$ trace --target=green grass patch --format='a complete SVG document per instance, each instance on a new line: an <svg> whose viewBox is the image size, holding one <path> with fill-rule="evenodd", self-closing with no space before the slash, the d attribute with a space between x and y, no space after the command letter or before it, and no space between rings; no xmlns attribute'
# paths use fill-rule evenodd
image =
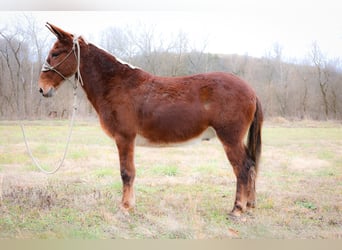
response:
<svg viewBox="0 0 342 250"><path fill-rule="evenodd" d="M322 151L317 154L319 155L317 155L319 159L328 160L334 159L335 157L334 151L333 153L331 150L322 150Z"/></svg>
<svg viewBox="0 0 342 250"><path fill-rule="evenodd" d="M78 150L80 151L73 151L68 153L68 157L75 160L83 159L87 157L87 152L83 150Z"/></svg>
<svg viewBox="0 0 342 250"><path fill-rule="evenodd" d="M99 178L108 177L114 177L114 170L111 168L105 168L103 169L99 169L94 171L94 175Z"/></svg>
<svg viewBox="0 0 342 250"><path fill-rule="evenodd" d="M198 166L198 168L196 165L193 171L203 174L215 174L217 172L218 168L218 164L215 160L215 162L211 162L210 164L202 165Z"/></svg>
<svg viewBox="0 0 342 250"><path fill-rule="evenodd" d="M273 197L272 197L269 195L259 194L257 202L258 202L257 204L260 209L274 209L275 205L275 201L274 201Z"/></svg>
<svg viewBox="0 0 342 250"><path fill-rule="evenodd" d="M316 210L317 208L317 207L314 203L304 199L303 200L299 200L295 201L295 204L298 206L311 210Z"/></svg>
<svg viewBox="0 0 342 250"><path fill-rule="evenodd" d="M29 158L28 154L24 154L16 152L9 151L9 152L0 153L0 164L22 164L26 163L29 159Z"/></svg>
<svg viewBox="0 0 342 250"><path fill-rule="evenodd" d="M122 191L123 185L121 180L117 180L119 181L115 181L109 186L109 190L107 191L112 191L118 193L120 193Z"/></svg>
<svg viewBox="0 0 342 250"><path fill-rule="evenodd" d="M157 166L152 169L152 173L155 175L168 176L176 176L178 173L178 166L170 165L166 165L168 166Z"/></svg>
<svg viewBox="0 0 342 250"><path fill-rule="evenodd" d="M75 209L66 208L62 208L57 210L44 212L45 213L38 213L38 211L32 211L30 217L26 219L17 222L17 232L30 238L43 239L49 239L53 238L60 239L95 239L100 237L101 233L98 227L101 222L98 215L94 214L87 214L86 216ZM32 231L36 233L32 236ZM29 219L34 217L36 219Z"/></svg>

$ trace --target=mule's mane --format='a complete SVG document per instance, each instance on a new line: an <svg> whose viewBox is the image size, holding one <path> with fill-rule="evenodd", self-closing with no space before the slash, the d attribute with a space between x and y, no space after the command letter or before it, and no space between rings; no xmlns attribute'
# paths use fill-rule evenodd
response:
<svg viewBox="0 0 342 250"><path fill-rule="evenodd" d="M89 43L89 45L97 49L103 53L101 54L105 54L116 61L117 62L123 65L125 65L132 69L141 69L138 67L134 66L131 64L123 60L112 54L112 53L100 46Z"/></svg>
<svg viewBox="0 0 342 250"><path fill-rule="evenodd" d="M146 79L150 77L150 74L119 59L106 50L91 43L87 44L88 45L83 44L81 52L81 72L84 84L83 88L84 88L88 98L93 105L97 112L99 112L99 108L104 102L104 98L109 95L113 95L112 99L118 98L113 96L118 93L114 89L120 86L134 86L139 83L139 80L143 78Z"/></svg>

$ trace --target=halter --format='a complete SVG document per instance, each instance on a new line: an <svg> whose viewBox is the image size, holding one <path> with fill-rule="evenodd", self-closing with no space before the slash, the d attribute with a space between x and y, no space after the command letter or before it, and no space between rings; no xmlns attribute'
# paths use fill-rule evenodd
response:
<svg viewBox="0 0 342 250"><path fill-rule="evenodd" d="M77 96L76 92L77 86L77 82L80 82L83 87L83 81L80 72L80 46L78 41L78 37L74 36L72 49L70 50L63 60L58 63L54 66L51 66L46 60L44 63L41 70L43 72L50 71L54 71L64 79L70 81L70 79L66 77L56 69L60 65L61 65L73 52L77 61L77 71L73 74L77 74L77 81L75 81L73 94L74 94L73 110L71 120L70 119L69 131L66 144L64 151L63 156L56 168L51 171L45 169L39 164L38 160L34 157L30 148L27 140L26 135L23 124L20 121L20 125L22 132L26 148L35 166L42 172L46 174L53 174L57 172L62 166L65 160L67 154L70 141L76 113L77 107ZM75 53L77 48L77 54Z"/></svg>
<svg viewBox="0 0 342 250"><path fill-rule="evenodd" d="M72 49L71 49L65 57L60 62L53 66L50 65L47 61L47 60L43 63L41 71L43 72L52 71L56 73L60 76L65 80L70 80L55 68L57 68L59 66L64 62L65 62L68 57L73 53L75 56L77 63L77 69L74 75L77 74L77 79L78 83L79 81L83 87L83 81L80 72L80 47L78 39L79 37L74 36ZM77 88L77 81L74 87L75 88ZM77 55L76 52L76 48L77 50Z"/></svg>

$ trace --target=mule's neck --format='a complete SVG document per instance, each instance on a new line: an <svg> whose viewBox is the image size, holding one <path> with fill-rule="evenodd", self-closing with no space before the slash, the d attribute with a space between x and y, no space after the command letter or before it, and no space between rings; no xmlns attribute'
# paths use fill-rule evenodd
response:
<svg viewBox="0 0 342 250"><path fill-rule="evenodd" d="M98 113L99 111L99 105L100 101L106 98L111 89L115 88L119 85L127 87L132 87L150 76L149 74L137 68L123 62L104 50L97 47L92 44L88 44L81 49L81 60L80 71L83 82L83 87L89 100Z"/></svg>

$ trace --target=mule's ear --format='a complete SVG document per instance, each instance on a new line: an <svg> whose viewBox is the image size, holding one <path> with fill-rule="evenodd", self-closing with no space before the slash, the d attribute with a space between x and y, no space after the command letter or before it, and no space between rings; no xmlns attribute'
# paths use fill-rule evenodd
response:
<svg viewBox="0 0 342 250"><path fill-rule="evenodd" d="M58 40L65 40L72 39L72 34L69 33L47 22L46 25L47 28L56 36Z"/></svg>

